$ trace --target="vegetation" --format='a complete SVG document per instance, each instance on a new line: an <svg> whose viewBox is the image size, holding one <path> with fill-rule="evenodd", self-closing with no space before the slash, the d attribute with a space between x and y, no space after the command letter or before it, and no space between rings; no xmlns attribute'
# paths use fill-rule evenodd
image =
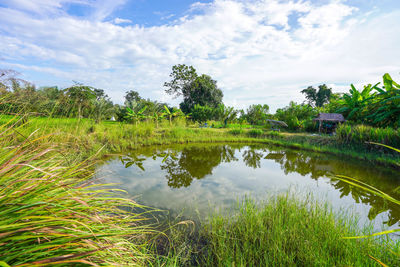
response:
<svg viewBox="0 0 400 267"><path fill-rule="evenodd" d="M13 265L17 266L67 264L95 265L198 264L203 266L250 265L370 265L378 263L377 259L388 264L399 265L398 258L389 252L387 239L347 240L342 237L360 234L356 229L356 222L334 214L329 208L309 200L299 200L289 196L280 196L265 203L256 203L248 199L240 205L238 213L228 216L215 214L196 232L175 231L189 222L182 223L169 229L170 239L163 235L153 238L157 232L143 219L147 209L128 199L121 196L122 192L108 189L108 186L94 185L90 179L96 159L107 153L114 153L147 145L196 142L263 142L316 151L351 156L397 167L400 156L386 148L367 143L379 143L400 148L400 87L387 73L383 77L383 87L368 85L360 92L352 85L348 94L335 94L325 85L303 89L308 103L298 104L294 102L270 115L268 105L251 105L245 112L223 105L223 93L209 75L198 75L192 66L177 65L172 68L171 81L165 83L167 93L184 99L179 109L160 102L144 99L134 90L127 91L123 105L114 105L103 90L78 83L64 89L53 87L38 88L18 78L18 74L10 70L0 71L0 113L0 142L3 148L0 152L0 205L3 218L0 222L0 265ZM266 119L275 119L287 122L289 131L314 132L317 128L312 120L319 112L340 112L346 117L347 123L338 127L335 137L325 135L311 136L306 133L281 133L269 131L265 123ZM157 250L158 256L149 251L150 242ZM198 128L206 122L214 128ZM391 249L397 253L398 245L391 244Z"/></svg>
<svg viewBox="0 0 400 267"><path fill-rule="evenodd" d="M68 168L64 167L63 147L56 147L49 136L41 136L35 139L32 135L26 138L22 142L13 138L20 127L9 125L1 125L0 143L3 148L0 152L0 205L1 209L0 232L0 266L44 266L57 264L62 265L76 263L87 265L98 264L111 264L118 265L135 264L142 265L151 260L151 256L146 250L148 240L144 237L153 230L140 223L144 217L138 212L130 212L142 207L129 199L121 197L121 192L104 188L99 184L95 185L89 180L91 173L89 169L91 163L85 161L80 163L70 162Z"/></svg>
<svg viewBox="0 0 400 267"><path fill-rule="evenodd" d="M169 243L169 249L165 250L157 249L165 256L159 256L157 261L158 265L193 266L268 266L272 265L289 266L366 266L380 265L373 258L377 258L391 266L399 265L399 258L388 249L390 242L384 239L361 239L357 241L343 238L351 235L360 234L355 219L350 219L333 213L328 206L317 203L310 198L301 200L289 195L282 195L270 199L266 202L256 203L250 199L245 199L238 207L238 211L230 216L223 214L214 213L198 232L186 231L182 226L168 230L171 238L165 241ZM399 251L399 247L390 246L393 252ZM165 244L159 241L158 245L165 248ZM367 234L369 230L365 228L363 234Z"/></svg>
<svg viewBox="0 0 400 267"><path fill-rule="evenodd" d="M302 90L301 93L305 94L305 96L310 105L314 106L315 107L321 107L325 104L329 103L330 98L332 94L332 89L327 87L324 83L323 85L318 86L318 90L311 86L307 88Z"/></svg>

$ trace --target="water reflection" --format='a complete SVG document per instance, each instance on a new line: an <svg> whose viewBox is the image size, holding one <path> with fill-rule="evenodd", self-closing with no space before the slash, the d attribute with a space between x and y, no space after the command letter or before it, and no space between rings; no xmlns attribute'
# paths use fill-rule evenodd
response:
<svg viewBox="0 0 400 267"><path fill-rule="evenodd" d="M225 168L229 168L236 162L252 169L260 169L272 162L278 165L285 175L293 173L308 177L316 181L322 180L330 184L330 186L340 193L340 198L351 197L355 203L362 203L369 206L368 217L371 220L381 213L386 213L388 218L385 224L392 225L398 222L400 218L400 209L391 203L387 203L381 198L334 178L329 174L339 174L352 177L371 185L396 198L400 197L399 193L394 190L400 185L399 175L395 171L376 167L359 161L343 159L328 155L305 152L255 145L251 146L231 145L197 145L195 146L186 146L164 149L149 149L129 154L120 158L121 163L127 168L135 168L139 171L145 172L144 162L147 160L160 161L160 166L169 187L174 189L187 188L196 180L200 180L212 176L215 169L219 166L226 164Z"/></svg>

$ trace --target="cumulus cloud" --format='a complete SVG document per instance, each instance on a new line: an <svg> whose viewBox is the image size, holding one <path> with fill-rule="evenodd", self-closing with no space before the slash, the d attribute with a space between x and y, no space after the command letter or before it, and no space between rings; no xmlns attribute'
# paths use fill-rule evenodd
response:
<svg viewBox="0 0 400 267"><path fill-rule="evenodd" d="M193 65L201 73L207 73L217 80L225 95L224 99L227 104L242 108L252 103L268 103L273 109L286 105L290 99L303 101L299 91L306 86L321 83L327 83L343 91L343 84L376 82L384 72L398 73L400 68L395 59L400 57L400 32L399 9L383 15L374 13L374 17L356 16L357 8L349 5L344 1L334 0L317 5L310 1L255 0L251 1L219 0L206 4L194 4L185 16L172 23L160 26L146 27L138 25L117 25L128 21L118 18L108 21L112 11L123 5L126 1L88 1L83 4L97 7L92 15L80 19L61 11L64 1L58 0L49 6L47 15L39 16L27 12L28 6L21 4L0 8L0 52L6 63L17 63L27 69L44 72L59 77L61 83L70 80L77 80L105 89L115 101L121 102L125 91L132 89L138 90L143 96L164 101L173 101L163 93L162 83L167 80L172 65L182 63ZM47 3L52 1L40 0Z"/></svg>

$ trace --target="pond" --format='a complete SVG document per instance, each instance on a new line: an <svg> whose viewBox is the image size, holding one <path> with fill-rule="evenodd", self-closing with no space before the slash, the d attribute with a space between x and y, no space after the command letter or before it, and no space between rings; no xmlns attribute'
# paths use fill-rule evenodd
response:
<svg viewBox="0 0 400 267"><path fill-rule="evenodd" d="M204 218L213 209L224 211L232 210L243 197L248 196L260 200L265 199L276 193L283 193L289 190L302 197L312 194L314 198L328 202L337 211L351 212L359 217L361 225L370 222L378 230L397 227L400 216L400 209L391 203L387 203L381 198L334 178L331 174L339 174L355 178L399 199L400 195L393 190L400 186L400 176L398 170L376 166L368 162L324 154L289 149L262 144L251 145L237 144L190 144L165 147L149 147L109 159L97 169L96 175L102 182L118 183L118 187L125 190L141 204L169 211L174 216L179 214L192 219Z"/></svg>

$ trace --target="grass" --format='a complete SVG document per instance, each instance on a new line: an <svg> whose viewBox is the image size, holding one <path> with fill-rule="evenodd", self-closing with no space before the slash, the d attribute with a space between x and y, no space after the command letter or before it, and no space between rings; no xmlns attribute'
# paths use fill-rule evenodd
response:
<svg viewBox="0 0 400 267"><path fill-rule="evenodd" d="M71 164L68 168L63 167L65 161L63 156L58 153L56 146L51 146L47 136L36 138L29 136L22 142L15 139L15 130L10 126L2 126L0 130L0 143L2 148L0 152L0 228L0 266L39 266L77 264L86 265L125 265L129 264L142 265L151 260L151 256L146 249L148 241L146 237L153 230L141 222L145 219L140 213L130 212L143 207L127 198L121 197L122 193L118 191L106 189L100 185L95 185L89 179L91 174L89 162Z"/></svg>
<svg viewBox="0 0 400 267"><path fill-rule="evenodd" d="M156 261L156 265L173 266L315 266L376 266L380 265L374 259L379 259L390 266L398 266L400 262L398 257L390 251L399 252L399 243L393 245L391 241L384 238L351 240L343 237L360 233L355 219L344 215L334 214L328 206L316 202L311 199L300 200L287 194L274 197L265 202L257 203L250 199L245 199L239 206L238 212L230 216L213 213L207 222L196 232L181 228L187 226L179 226L169 232L171 237L167 242L170 247L162 253L166 256L159 256ZM369 233L367 227L363 233Z"/></svg>
<svg viewBox="0 0 400 267"><path fill-rule="evenodd" d="M400 147L400 131L392 128L376 128L368 126L362 125L358 125L352 126L343 124L338 127L337 132L337 141L344 143L348 143L363 144L367 143L372 142L383 144L394 147Z"/></svg>
<svg viewBox="0 0 400 267"><path fill-rule="evenodd" d="M162 122L157 128L153 123L145 122L135 125L110 122L96 124L89 120L79 120L59 118L27 118L0 116L0 212L2 216L0 223L0 265L23 266L37 266L75 264L88 265L190 265L215 266L238 265L242 266L272 264L281 265L368 265L376 263L371 257L375 257L387 263L396 264L383 240L366 239L360 240L344 240L343 236L356 234L355 224L335 215L325 206L288 197L280 197L265 203L254 203L250 199L241 204L239 213L231 217L215 214L199 230L186 232L180 229L190 224L185 222L169 229L171 239L161 242L163 249L154 255L149 249L150 238L159 234L153 226L146 223L143 212L148 209L128 199L122 192L93 184L90 179L96 162L103 154L137 148L143 146L195 142L251 142L268 143L325 152L330 150L334 153L341 148L331 137L310 136L272 132L259 129L203 129L187 126L185 121L176 121L172 128L168 122ZM389 154L369 154L370 159L384 162L390 158ZM362 153L354 147L339 153ZM172 245L169 250L165 243Z"/></svg>
<svg viewBox="0 0 400 267"><path fill-rule="evenodd" d="M31 117L25 124L19 123L15 133L18 141L22 141L34 131L33 137L38 137L50 134L49 142L62 145L65 152L74 151L76 161L85 159L101 150L103 154L136 149L142 146L180 143L211 142L251 142L266 143L298 149L334 154L342 156L347 156L359 159L366 160L388 166L398 167L400 156L388 149L369 144L354 142L342 142L335 137L329 136L312 136L308 134L300 133L295 134L289 133L280 133L257 128L253 129L247 129L234 127L217 129L211 128L199 128L195 126L187 125L185 121L177 120L171 128L168 121L162 121L157 128L153 122L143 122L138 125L114 122L102 122L96 125L93 121L86 119L81 120L62 118L45 118ZM0 118L0 125L16 119L3 114Z"/></svg>

